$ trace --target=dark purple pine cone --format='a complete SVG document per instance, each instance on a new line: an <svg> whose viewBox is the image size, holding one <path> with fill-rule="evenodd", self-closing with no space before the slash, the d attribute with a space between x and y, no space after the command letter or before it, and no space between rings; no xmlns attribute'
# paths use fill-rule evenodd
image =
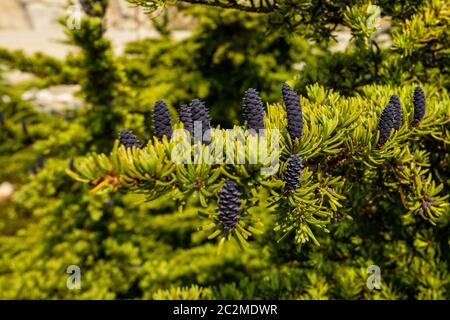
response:
<svg viewBox="0 0 450 320"><path fill-rule="evenodd" d="M248 129L252 129L257 132L261 129L265 129L264 118L264 105L262 100L259 95L258 91L252 88L249 88L244 95L243 101L244 107L243 111L244 117L246 121Z"/></svg>
<svg viewBox="0 0 450 320"><path fill-rule="evenodd" d="M421 122L425 114L426 105L426 101L425 94L422 88L417 86L414 90L413 98L414 112L414 122L417 124Z"/></svg>
<svg viewBox="0 0 450 320"><path fill-rule="evenodd" d="M390 104L393 106L394 118L394 127L392 127L398 131L400 129L403 122L403 115L400 98L396 95L392 95L390 98L389 103Z"/></svg>
<svg viewBox="0 0 450 320"><path fill-rule="evenodd" d="M206 131L210 129L210 123L209 112L204 103L202 102L198 99L193 99L190 104L192 121L192 122L195 128L196 124L196 123L200 122L202 127L202 138L200 141L199 137L193 137L195 138L195 142L204 141L202 140L209 141L209 137L205 137L205 139L203 139L203 135L204 135Z"/></svg>
<svg viewBox="0 0 450 320"><path fill-rule="evenodd" d="M388 103L382 112L379 120L378 129L380 132L378 143L379 146L383 146L388 140L390 136L391 132L394 127L395 119L396 115L395 114L395 110L393 105L394 104Z"/></svg>
<svg viewBox="0 0 450 320"><path fill-rule="evenodd" d="M184 129L191 133L192 135L193 131L193 127L192 112L191 108L187 105L182 105L179 110L179 116L180 120L184 125Z"/></svg>
<svg viewBox="0 0 450 320"><path fill-rule="evenodd" d="M284 83L282 86L282 94L287 114L288 126L288 131L291 138L293 140L296 138L301 139L303 132L303 125L302 108L300 102L299 96L288 84Z"/></svg>
<svg viewBox="0 0 450 320"><path fill-rule="evenodd" d="M120 144L125 146L127 148L131 147L135 147L140 148L140 144L137 138L131 131L125 129L121 131L119 135L119 140Z"/></svg>
<svg viewBox="0 0 450 320"><path fill-rule="evenodd" d="M155 104L153 112L153 117L156 137L161 141L164 135L169 139L172 137L172 124L171 120L170 113L167 106L164 101L158 100Z"/></svg>
<svg viewBox="0 0 450 320"><path fill-rule="evenodd" d="M2 112L0 112L0 125L3 125L4 123L4 117Z"/></svg>
<svg viewBox="0 0 450 320"><path fill-rule="evenodd" d="M300 181L300 177L303 166L301 157L299 155L295 154L289 157L286 169L285 170L284 174L285 190L289 192L294 192L297 187Z"/></svg>
<svg viewBox="0 0 450 320"><path fill-rule="evenodd" d="M229 179L225 181L220 192L219 199L219 220L223 227L225 229L229 231L235 228L240 218L239 214L241 203L241 193L239 192L237 183Z"/></svg>

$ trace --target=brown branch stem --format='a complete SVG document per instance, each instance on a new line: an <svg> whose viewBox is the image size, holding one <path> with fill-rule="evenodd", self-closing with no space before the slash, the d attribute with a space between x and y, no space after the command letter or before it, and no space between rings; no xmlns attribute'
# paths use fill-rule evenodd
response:
<svg viewBox="0 0 450 320"><path fill-rule="evenodd" d="M234 9L247 12L258 13L269 13L275 10L276 0L273 6L248 6L240 4L235 1L219 2L220 1L197 0L178 0L181 2L192 4L219 7L226 9Z"/></svg>

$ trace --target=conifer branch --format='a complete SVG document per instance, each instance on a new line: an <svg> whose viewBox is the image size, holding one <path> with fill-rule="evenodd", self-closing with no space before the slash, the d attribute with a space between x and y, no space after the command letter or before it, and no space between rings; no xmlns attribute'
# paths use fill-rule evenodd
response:
<svg viewBox="0 0 450 320"><path fill-rule="evenodd" d="M178 0L181 2L192 4L208 6L219 7L225 9L233 9L242 11L246 12L257 13L269 13L274 11L276 4L276 0L274 0L274 5L270 6L266 4L265 6L261 0L258 6L251 0L249 4L240 4L244 1L227 0L229 1L221 1L213 0L215 1L205 0ZM248 1L245 2L248 3Z"/></svg>

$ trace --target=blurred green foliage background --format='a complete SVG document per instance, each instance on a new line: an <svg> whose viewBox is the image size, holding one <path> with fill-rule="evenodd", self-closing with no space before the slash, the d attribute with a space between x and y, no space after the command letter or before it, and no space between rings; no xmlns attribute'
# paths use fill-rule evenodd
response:
<svg viewBox="0 0 450 320"><path fill-rule="evenodd" d="M178 5L178 10L195 18L196 23L191 36L183 40L174 40L164 19L155 19L155 25L161 33L160 38L130 42L121 56L114 56L102 21L108 1L89 0L92 10L84 15L79 30L66 29L67 39L81 50L61 60L41 54L30 55L0 48L0 107L0 182L10 181L15 189L11 197L0 201L0 298L9 299L448 299L450 294L449 211L435 227L422 220L405 226L400 219L401 206L368 203L348 214L353 217L331 227L331 235L319 235L321 247L307 246L300 251L290 240L277 243L273 229L274 217L262 207L256 209L266 225L265 233L252 239L250 249L244 251L230 243L220 256L216 256L216 244L205 239L209 235L197 230L200 222L195 198L181 214L171 199L161 198L148 203L139 195L117 193L102 195L89 194L89 187L71 179L64 169L92 151L109 152L121 128L131 129L143 140L152 135L151 109L156 100L163 98L171 108L173 118L177 118L177 108L195 98L201 98L209 106L213 124L228 128L242 121L242 96L247 87L257 88L266 103L281 102L280 88L283 81L293 85L298 92L313 100L318 90L326 95L334 91L351 103L358 94L368 98L421 83L434 100L450 107L448 93L450 86L450 9L447 1L378 1L382 16L388 17L389 27L381 32L366 26L368 1L333 2L329 1L305 1L298 12L294 1L281 1L279 9L269 16L210 7ZM23 98L23 93L31 87L45 88L57 84L81 84L79 98L84 102L79 109L51 114L41 112ZM367 290L367 266L378 263L382 270L382 290ZM1 77L7 68L31 72L36 78L13 86ZM81 266L81 290L69 290L66 285L68 265ZM439 170L447 195L450 189L450 156L448 144ZM353 35L349 45L342 50L333 50L335 30L347 30ZM376 43L380 34L388 36L387 44Z"/></svg>

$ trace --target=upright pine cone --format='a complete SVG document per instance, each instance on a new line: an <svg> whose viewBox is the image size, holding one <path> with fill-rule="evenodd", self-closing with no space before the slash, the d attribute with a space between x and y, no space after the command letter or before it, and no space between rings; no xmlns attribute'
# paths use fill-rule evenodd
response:
<svg viewBox="0 0 450 320"><path fill-rule="evenodd" d="M303 132L303 125L302 108L300 102L299 96L288 84L284 83L282 86L282 94L284 103L286 108L288 124L288 131L291 138L293 140L296 138L301 139Z"/></svg>
<svg viewBox="0 0 450 320"><path fill-rule="evenodd" d="M0 125L3 125L4 123L4 117L2 112L0 110Z"/></svg>
<svg viewBox="0 0 450 320"><path fill-rule="evenodd" d="M192 134L193 132L193 127L192 112L191 108L187 105L182 105L179 110L179 116L180 120L184 125L184 129L186 130Z"/></svg>
<svg viewBox="0 0 450 320"><path fill-rule="evenodd" d="M388 140L390 136L392 129L394 129L395 122L396 117L396 113L394 105L390 103L388 103L383 110L379 120L378 129L380 132L378 143L379 146L383 146Z"/></svg>
<svg viewBox="0 0 450 320"><path fill-rule="evenodd" d="M426 105L426 101L425 94L422 88L417 86L414 90L413 98L414 112L414 123L419 124L422 120L425 114Z"/></svg>
<svg viewBox="0 0 450 320"><path fill-rule="evenodd" d="M289 192L293 192L297 188L300 181L300 177L303 166L301 157L296 154L294 154L289 157L286 169L285 170L284 174L285 190Z"/></svg>
<svg viewBox="0 0 450 320"><path fill-rule="evenodd" d="M394 114L394 129L398 130L396 131L400 130L401 126L403 122L403 115L400 98L396 95L392 95L390 98L389 103L390 104L392 105Z"/></svg>
<svg viewBox="0 0 450 320"><path fill-rule="evenodd" d="M125 146L127 148L135 147L140 148L140 144L136 136L131 131L124 129L119 134L119 140L120 144Z"/></svg>
<svg viewBox="0 0 450 320"><path fill-rule="evenodd" d="M262 100L259 95L258 91L250 87L244 94L243 102L244 106L243 112L248 128L248 129L252 129L257 132L261 129L265 129L264 118L264 105Z"/></svg>
<svg viewBox="0 0 450 320"><path fill-rule="evenodd" d="M191 112L191 116L194 127L195 129L196 123L200 122L202 127L202 138L200 141L197 136L195 142L197 142L205 140L209 140L210 139L206 136L204 140L203 138L203 134L204 135L206 131L210 129L210 123L209 112L204 103L202 102L198 99L193 99L190 104Z"/></svg>
<svg viewBox="0 0 450 320"><path fill-rule="evenodd" d="M163 136L167 136L169 140L172 136L172 124L170 114L167 106L164 101L158 100L155 104L154 108L153 113L155 132L156 135L159 140L162 140Z"/></svg>
<svg viewBox="0 0 450 320"><path fill-rule="evenodd" d="M235 228L240 218L239 214L241 203L241 193L239 192L237 183L229 179L225 181L220 192L219 199L219 220L223 227L225 229L229 231Z"/></svg>

